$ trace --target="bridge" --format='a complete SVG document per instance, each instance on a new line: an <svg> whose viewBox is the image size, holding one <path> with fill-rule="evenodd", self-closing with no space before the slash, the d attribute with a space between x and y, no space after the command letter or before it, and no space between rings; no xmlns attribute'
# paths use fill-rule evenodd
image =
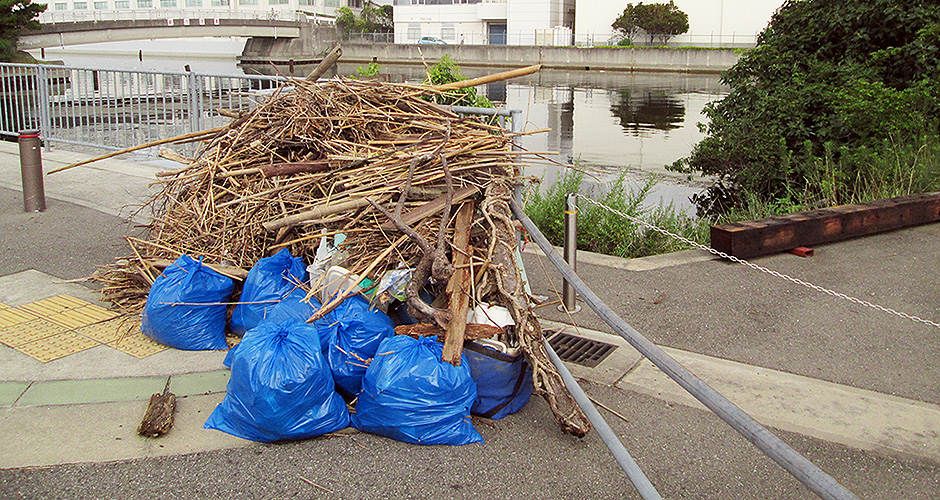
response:
<svg viewBox="0 0 940 500"><path fill-rule="evenodd" d="M269 13L257 11L241 13L225 11L173 11L165 8L157 13L152 12L116 11L112 13L94 12L95 16L82 16L73 11L69 17L52 18L43 22L39 30L24 33L19 39L19 49L26 50L104 42L170 38L221 37L233 36L269 38L298 38L301 26L309 22L304 14L276 12Z"/></svg>

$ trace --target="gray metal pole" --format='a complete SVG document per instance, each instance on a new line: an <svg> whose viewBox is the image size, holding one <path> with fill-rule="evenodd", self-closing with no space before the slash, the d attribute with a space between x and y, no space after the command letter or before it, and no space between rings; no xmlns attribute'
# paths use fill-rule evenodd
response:
<svg viewBox="0 0 940 500"><path fill-rule="evenodd" d="M582 409L604 443L640 494L644 500L662 500L661 496L637 464L616 435L596 409L594 405L546 340L544 346L550 359L558 370L567 388L577 403Z"/></svg>
<svg viewBox="0 0 940 500"><path fill-rule="evenodd" d="M21 171L24 205L24 211L29 212L44 212L46 208L44 193L43 176L41 158L41 145L40 134L38 130L24 130L19 132L18 139L21 167Z"/></svg>
<svg viewBox="0 0 940 500"><path fill-rule="evenodd" d="M565 261L576 274L577 270L577 222L578 194L574 193L568 193L566 197L566 204L564 214L564 245L563 249ZM562 296L563 302L558 309L569 314L579 312L581 308L577 303L577 292L567 279L563 279L562 290Z"/></svg>
<svg viewBox="0 0 940 500"><path fill-rule="evenodd" d="M617 333L673 380L803 484L824 500L859 500L853 493L765 428L746 413L700 379L633 328L608 307L554 251L551 244L528 217L517 203L511 201L510 206L514 214L555 267L580 293L583 300Z"/></svg>

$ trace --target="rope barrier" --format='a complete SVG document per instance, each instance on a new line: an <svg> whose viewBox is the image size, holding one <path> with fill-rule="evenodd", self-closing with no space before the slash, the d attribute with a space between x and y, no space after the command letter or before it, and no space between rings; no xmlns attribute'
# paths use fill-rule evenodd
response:
<svg viewBox="0 0 940 500"><path fill-rule="evenodd" d="M925 319L887 307L844 294L764 267L706 246L637 218L614 209L587 197L583 197L582 200L621 216L636 224L646 227L669 237L676 239L693 247L710 253L717 256L785 280L801 286L821 292L825 294L852 302L856 304L883 312L940 329L940 323Z"/></svg>

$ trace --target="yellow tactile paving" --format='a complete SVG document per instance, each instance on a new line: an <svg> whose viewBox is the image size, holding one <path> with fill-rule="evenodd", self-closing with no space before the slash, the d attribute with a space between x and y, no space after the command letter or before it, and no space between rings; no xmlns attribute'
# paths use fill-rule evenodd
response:
<svg viewBox="0 0 940 500"><path fill-rule="evenodd" d="M138 358L143 358L162 351L169 348L155 342L138 330L133 334L125 337L117 341L107 344L114 348Z"/></svg>
<svg viewBox="0 0 940 500"><path fill-rule="evenodd" d="M39 340L15 347L19 351L42 362L47 362L97 346L102 344L96 341L73 332L66 332L53 336L44 338Z"/></svg>
<svg viewBox="0 0 940 500"><path fill-rule="evenodd" d="M34 319L1 329L0 330L0 342L14 348L21 345L66 332L68 329L58 324L42 319Z"/></svg>
<svg viewBox="0 0 940 500"><path fill-rule="evenodd" d="M62 325L71 329L78 328L96 323L117 317L119 314L95 305L89 304L89 305L46 315L45 318L49 320Z"/></svg>
<svg viewBox="0 0 940 500"><path fill-rule="evenodd" d="M121 339L121 337L130 334L129 329L125 321L121 318L115 318L75 329L75 333L83 335L104 344L109 344Z"/></svg>
<svg viewBox="0 0 940 500"><path fill-rule="evenodd" d="M39 317L34 314L16 307L0 310L0 329L9 327L28 321L34 320Z"/></svg>
<svg viewBox="0 0 940 500"><path fill-rule="evenodd" d="M91 303L68 295L60 295L51 297L20 306L19 308L33 313L40 316L45 316L69 310L92 305Z"/></svg>
<svg viewBox="0 0 940 500"><path fill-rule="evenodd" d="M0 303L0 311L10 308L10 306Z"/></svg>

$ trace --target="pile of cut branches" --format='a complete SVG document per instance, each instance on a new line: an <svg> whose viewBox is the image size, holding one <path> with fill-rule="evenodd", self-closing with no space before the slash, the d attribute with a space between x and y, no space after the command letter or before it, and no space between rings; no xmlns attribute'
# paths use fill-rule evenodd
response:
<svg viewBox="0 0 940 500"><path fill-rule="evenodd" d="M509 206L513 183L520 182L517 159L526 153L511 150L512 134L476 118L463 117L422 98L438 91L424 86L338 79L324 82L295 80L273 93L249 112L235 116L230 126L184 138L205 140L205 147L181 169L161 174L162 191L147 205L153 214L148 239L128 239L134 255L99 271L95 278L104 283L103 296L131 314L141 311L149 288L162 269L181 254L204 257L204 263L229 276L243 277L255 262L284 248L312 263L321 239L345 234L336 263L362 278L376 281L387 271L405 267L415 269L406 291L409 313L423 322L434 326L445 339L445 359L459 364L468 308L483 303L507 307L517 325L503 339L522 348L534 370L536 390L547 399L564 430L582 436L590 427L544 352L542 331L530 307L516 257L516 236ZM349 287L327 302L311 320L324 314L359 287ZM430 304L420 298L419 291L430 285L438 299Z"/></svg>

